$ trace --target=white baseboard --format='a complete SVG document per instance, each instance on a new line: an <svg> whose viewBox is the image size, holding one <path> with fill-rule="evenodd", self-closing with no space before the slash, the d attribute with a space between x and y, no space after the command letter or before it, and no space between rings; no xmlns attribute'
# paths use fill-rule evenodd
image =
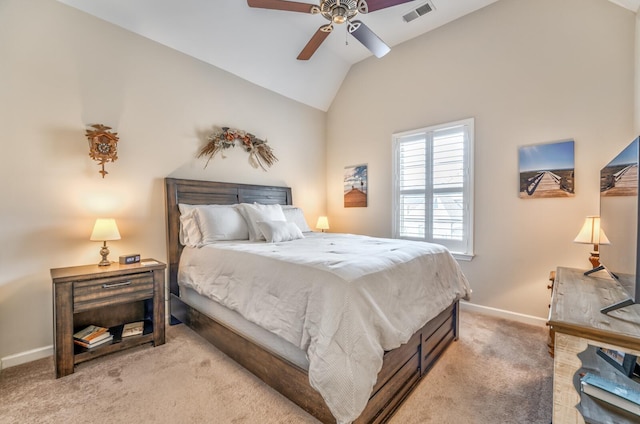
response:
<svg viewBox="0 0 640 424"><path fill-rule="evenodd" d="M53 348L53 344L48 346L44 347L8 356L0 359L0 370L11 367L19 365L40 359L53 355L54 351Z"/></svg>
<svg viewBox="0 0 640 424"><path fill-rule="evenodd" d="M518 313L499 309L470 303L469 302L461 301L460 303L462 312L465 310L480 313L496 317L533 325L545 327L548 320L542 318Z"/></svg>

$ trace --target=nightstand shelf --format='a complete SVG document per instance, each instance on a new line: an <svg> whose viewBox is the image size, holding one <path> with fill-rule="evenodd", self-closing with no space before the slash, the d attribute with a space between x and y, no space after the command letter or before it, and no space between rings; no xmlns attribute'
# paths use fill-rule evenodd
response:
<svg viewBox="0 0 640 424"><path fill-rule="evenodd" d="M75 365L108 354L132 347L150 343L157 346L165 343L165 319L164 302L165 280L164 276L166 264L148 259L136 264L124 265L113 263L109 266L91 265L52 269L51 273L53 285L54 315L54 339L56 376L61 377L73 373ZM107 327L114 336L113 342L89 349L81 348L73 343L73 334L90 324ZM123 323L145 320L145 329L142 335L120 338Z"/></svg>
<svg viewBox="0 0 640 424"><path fill-rule="evenodd" d="M153 342L153 322L150 320L144 320L144 331L142 335L133 336L122 338L121 335L123 325L114 326L109 328L110 333L114 336L114 340L110 343L90 349L84 348L78 345L74 345L74 358L75 364L78 364L94 358L120 350L148 343Z"/></svg>

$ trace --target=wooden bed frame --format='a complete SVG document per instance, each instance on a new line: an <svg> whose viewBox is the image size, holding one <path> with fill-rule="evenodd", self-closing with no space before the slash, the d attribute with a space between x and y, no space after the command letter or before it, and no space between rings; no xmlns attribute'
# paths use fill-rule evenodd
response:
<svg viewBox="0 0 640 424"><path fill-rule="evenodd" d="M177 319L191 328L215 346L276 390L324 423L335 423L335 419L322 398L309 384L307 371L266 348L253 342L222 323L203 314L180 300L177 278L179 260L182 249L179 239L179 203L194 204L223 204L252 203L292 205L291 188L285 187L252 185L165 178L168 234L170 309L173 323ZM385 423L419 381L434 364L451 342L457 339L459 330L459 305L457 300L412 336L408 342L396 349L385 353L383 365L366 408L355 423Z"/></svg>

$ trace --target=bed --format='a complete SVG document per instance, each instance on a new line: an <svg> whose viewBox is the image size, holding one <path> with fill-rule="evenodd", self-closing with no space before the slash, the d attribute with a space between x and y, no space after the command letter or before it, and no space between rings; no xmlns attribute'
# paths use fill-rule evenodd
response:
<svg viewBox="0 0 640 424"><path fill-rule="evenodd" d="M267 326L260 321L260 315L251 315L244 306L215 296L205 297L199 279L207 279L196 259L212 250L221 263L245 262L243 254L258 258L258 269L276 269L270 265L291 254L286 249L301 251L311 245L324 246L326 251L313 260L305 259L303 266L294 264L288 274L295 275L301 268L309 268L314 276L301 278L314 294L321 281L330 287L342 287L339 280L352 271L334 267L328 272L317 264L330 262L324 255L335 254L341 243L353 243L352 238L360 236L307 233L303 240L294 240L301 245L291 248L294 241L285 243L215 243L199 248L185 247L180 240L180 205L234 205L238 204L293 205L291 189L287 187L252 185L165 178L168 236L170 309L173 322L184 323L244 367L322 422L385 423L419 381L443 353L448 345L458 337L459 299L469 295L470 291L463 275L445 303L439 302L436 310L430 310L426 323L404 335L401 343L389 342L395 347L380 352L380 362L355 360L346 354L344 361L354 376L346 385L351 388L362 380L366 390L353 391L353 398L365 396L364 400L353 400L359 415L349 418L349 411L343 413L333 397L317 381L319 363L324 363L325 346L344 348L342 341L323 344L318 330L309 336L305 326L298 335L289 337L268 326L274 321L272 308ZM398 241L362 237L354 242L371 250L371 255L365 250L365 256L375 256L380 249L395 253ZM373 362L376 372L371 380L366 378L367 369L360 370L359 365ZM271 279L290 282L284 267ZM317 318L320 314L313 315L313 304L302 299L303 310ZM367 315L362 321L368 333L370 323ZM262 257L255 249L267 251L271 257ZM359 350L362 343L358 340L350 349ZM343 299L343 291L336 294L327 297ZM406 252L396 254L396 262L406 256ZM350 334L358 329L354 327L342 331ZM268 283L261 280L254 289ZM279 289L275 284L266 291ZM231 271L210 271L225 274ZM444 269L433 272L444 274ZM250 272L245 269L233 272Z"/></svg>

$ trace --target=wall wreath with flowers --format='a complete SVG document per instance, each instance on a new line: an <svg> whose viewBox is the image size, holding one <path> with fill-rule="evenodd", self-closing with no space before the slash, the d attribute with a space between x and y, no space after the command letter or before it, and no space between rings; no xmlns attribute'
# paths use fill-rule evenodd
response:
<svg viewBox="0 0 640 424"><path fill-rule="evenodd" d="M259 139L252 134L244 131L225 127L220 128L216 127L214 132L207 137L208 142L200 151L197 157L208 157L205 168L213 157L220 152L223 159L224 157L224 150L234 147L238 141L240 145L249 155L249 163L255 168L259 167L266 171L265 165L270 167L278 160L273 153L271 147L267 145L267 141Z"/></svg>

